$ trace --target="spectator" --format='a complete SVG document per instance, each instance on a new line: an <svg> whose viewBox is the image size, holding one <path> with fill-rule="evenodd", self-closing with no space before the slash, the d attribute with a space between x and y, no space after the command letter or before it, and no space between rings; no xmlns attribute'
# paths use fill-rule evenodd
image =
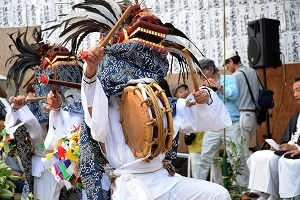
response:
<svg viewBox="0 0 300 200"><path fill-rule="evenodd" d="M239 124L239 98L238 87L235 78L231 75L221 75L218 68L215 65L213 61L209 59L200 60L200 64L207 79L206 80L202 74L201 78L203 79L203 85L210 87L216 92L220 100L224 101L232 121L232 126L225 128L225 136L224 133L224 129L215 130L211 131L206 131L204 135L203 140L202 150L199 159L199 176L198 178L206 180L208 175L208 173L214 157L219 151L220 145L226 141L232 141L237 144L241 142L242 140ZM242 170L236 181L238 185L242 186L247 185L248 181L246 171ZM226 145L226 151L227 155L231 155L232 151L229 145ZM214 181L221 182L221 177L216 177ZM246 161L242 164L246 165Z"/></svg>
<svg viewBox="0 0 300 200"><path fill-rule="evenodd" d="M194 133L190 133L189 135L185 135L185 142L187 146L188 144L188 151L190 155L191 167L192 178L197 178L199 173L198 160L201 151L202 145L202 141L204 133L205 132L196 132ZM174 87L172 91L174 97L186 99L190 92L187 84L181 83Z"/></svg>
<svg viewBox="0 0 300 200"><path fill-rule="evenodd" d="M20 179L16 181L10 180L15 184L16 188L14 190L15 193L22 193L25 179L26 181L26 176L24 172L24 168L23 167L20 159L15 151L12 151L8 153L5 159L5 164L12 169L11 175L20 177ZM12 200L14 199L13 197L8 199L1 198L1 200Z"/></svg>
<svg viewBox="0 0 300 200"><path fill-rule="evenodd" d="M244 72L249 82L255 101L257 101L259 90L261 86L257 76L256 72L253 68L247 67L241 63L241 59L236 50L232 49L225 52L225 64L228 70L234 74L232 74L235 78L237 83L239 95L240 102L239 106L240 116L239 124L242 138L245 140L244 149L244 163L246 163L251 153L249 149L249 145L251 140L255 134L258 125L257 122L255 112L255 105L251 97L245 77L242 72ZM246 179L248 183L249 177L249 169L245 165L246 175ZM251 198L244 195L246 200Z"/></svg>
<svg viewBox="0 0 300 200"><path fill-rule="evenodd" d="M275 148L271 146L270 150L263 150L257 151L250 156L247 163L250 170L249 188L254 192L261 194L259 200L275 200L281 198L288 200L292 199L296 200L300 200L300 183L299 181L300 159L287 159L290 158L300 158L298 157L300 146L300 130L299 111L297 111L288 124L279 144L280 151L275 151ZM293 91L294 97L298 105L300 104L300 77L296 77L293 86ZM284 156L275 154L286 152Z"/></svg>

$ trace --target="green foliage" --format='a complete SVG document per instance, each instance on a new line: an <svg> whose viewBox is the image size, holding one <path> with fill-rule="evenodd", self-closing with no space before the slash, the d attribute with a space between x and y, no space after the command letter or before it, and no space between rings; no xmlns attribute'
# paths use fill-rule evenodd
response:
<svg viewBox="0 0 300 200"><path fill-rule="evenodd" d="M11 169L7 166L3 164L4 162L5 161L1 161L0 164L0 197L5 198L9 198L13 197L13 193L8 189L11 188L16 188L15 184L10 180L8 179L11 178L13 180L17 179L16 178L15 176L11 176ZM20 178L19 176L17 180Z"/></svg>
<svg viewBox="0 0 300 200"><path fill-rule="evenodd" d="M231 152L228 156L229 163L227 162L228 177L227 182L227 188L230 194L232 199L239 197L243 191L244 191L249 187L246 185L242 186L236 185L236 179L238 175L241 175L241 170L243 170L245 166L243 166L243 161L244 157L243 152L243 145L245 144L245 140L242 138L240 143L234 143L230 138L230 141L226 141L226 145L228 145L230 149ZM223 167L223 163L221 157L220 157L213 159L213 164L216 166ZM224 181L220 184L224 186Z"/></svg>
<svg viewBox="0 0 300 200"><path fill-rule="evenodd" d="M40 200L38 198L34 197L35 196L31 193L25 198L22 197L21 200Z"/></svg>

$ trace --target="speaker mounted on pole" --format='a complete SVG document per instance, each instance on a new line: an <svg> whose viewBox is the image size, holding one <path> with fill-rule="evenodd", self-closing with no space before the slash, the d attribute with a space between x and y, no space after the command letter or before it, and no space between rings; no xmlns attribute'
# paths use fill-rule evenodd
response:
<svg viewBox="0 0 300 200"><path fill-rule="evenodd" d="M279 32L280 21L266 18L262 18L248 23L248 37L249 41L248 48L248 58L250 67L255 68L266 68L271 67L275 68L282 65L280 58Z"/></svg>

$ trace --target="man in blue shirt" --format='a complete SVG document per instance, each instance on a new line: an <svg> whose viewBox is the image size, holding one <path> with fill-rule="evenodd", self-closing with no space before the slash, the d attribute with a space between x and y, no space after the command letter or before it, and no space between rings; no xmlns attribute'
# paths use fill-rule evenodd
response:
<svg viewBox="0 0 300 200"><path fill-rule="evenodd" d="M205 132L202 144L202 150L199 159L199 178L206 180L213 159L218 150L221 143L224 143L224 140L228 141L230 140L237 144L241 143L242 139L240 130L239 125L239 119L240 115L239 108L239 98L238 87L235 78L231 75L224 75L219 73L219 69L217 68L212 60L208 59L200 60L200 64L203 70L203 74L208 78L206 80L203 75L201 77L203 80L203 85L210 87L215 91L220 99L224 102L232 121L232 126L225 128L225 139L224 136L224 129L209 131ZM246 178L247 177L246 172L242 170L236 181L238 185L243 186L247 184L248 182ZM228 156L232 153L229 145L226 145L226 152ZM221 177L216 177L214 182L221 182ZM247 163L243 163L244 165Z"/></svg>

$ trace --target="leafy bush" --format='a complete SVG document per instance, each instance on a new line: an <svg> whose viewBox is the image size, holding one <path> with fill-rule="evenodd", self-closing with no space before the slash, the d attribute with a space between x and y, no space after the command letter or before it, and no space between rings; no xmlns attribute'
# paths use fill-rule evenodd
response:
<svg viewBox="0 0 300 200"><path fill-rule="evenodd" d="M15 184L12 181L20 180L18 179L21 177L17 176L12 176L11 173L11 169L7 166L3 164L4 162L5 161L1 161L0 164L0 197L5 198L9 198L13 197L13 193L8 189L11 188L16 188Z"/></svg>
<svg viewBox="0 0 300 200"><path fill-rule="evenodd" d="M245 140L242 138L240 143L234 143L230 138L230 141L226 141L229 146L231 153L228 157L229 163L227 163L228 176L227 183L227 188L230 194L232 199L239 197L243 191L245 191L248 187L248 185L241 186L237 185L236 184L236 179L238 175L241 175L240 171L244 169L243 162L244 157L243 150L243 145L245 144ZM220 167L224 167L223 164L222 159L220 157L213 159L213 164ZM224 182L220 182L222 183L220 184L224 186Z"/></svg>

